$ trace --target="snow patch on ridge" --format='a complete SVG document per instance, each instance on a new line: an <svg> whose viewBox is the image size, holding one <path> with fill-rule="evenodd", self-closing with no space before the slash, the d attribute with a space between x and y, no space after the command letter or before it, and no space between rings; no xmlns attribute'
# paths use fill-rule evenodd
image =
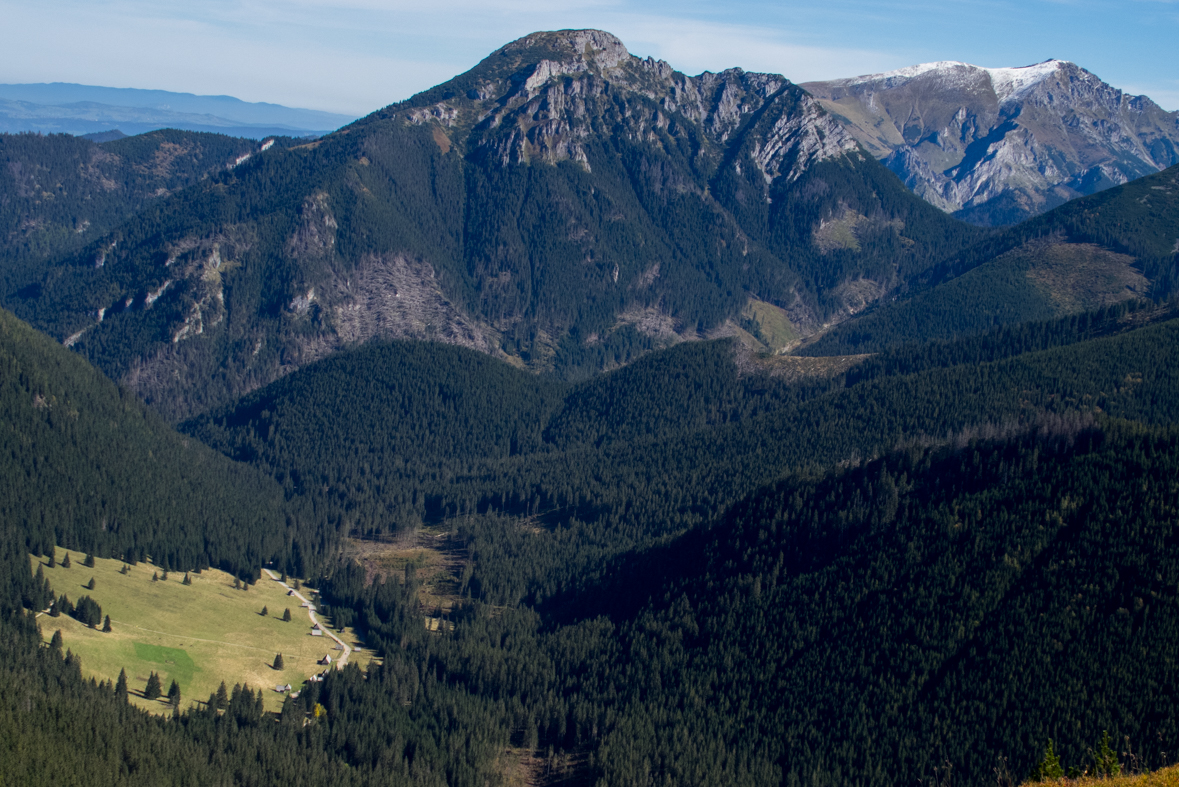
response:
<svg viewBox="0 0 1179 787"><path fill-rule="evenodd" d="M833 80L837 82L850 86L872 82L890 80L908 80L932 71L946 71L960 67L973 68L970 64L958 61L939 61L929 63L919 64L891 71L872 74L855 77L844 80Z"/></svg>
<svg viewBox="0 0 1179 787"><path fill-rule="evenodd" d="M1044 62L1030 66L1013 68L983 68L989 75L996 94L1001 102L1018 97L1053 74L1065 65L1065 61L1049 60Z"/></svg>

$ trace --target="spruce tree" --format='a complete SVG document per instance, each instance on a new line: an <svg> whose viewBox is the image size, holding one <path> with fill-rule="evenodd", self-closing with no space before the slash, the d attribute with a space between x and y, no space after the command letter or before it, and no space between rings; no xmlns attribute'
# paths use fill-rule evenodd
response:
<svg viewBox="0 0 1179 787"><path fill-rule="evenodd" d="M125 669L121 669L115 688L115 692L116 698L126 701L128 698L128 684Z"/></svg>
<svg viewBox="0 0 1179 787"><path fill-rule="evenodd" d="M1121 766L1116 752L1111 748L1108 730L1103 730L1103 736L1097 751L1093 754L1094 762L1093 771L1096 776L1103 778L1111 778L1121 774Z"/></svg>
<svg viewBox="0 0 1179 787"><path fill-rule="evenodd" d="M111 622L109 614L106 615L102 631L108 633L112 631Z"/></svg>
<svg viewBox="0 0 1179 787"><path fill-rule="evenodd" d="M268 616L268 607L264 606L261 611L261 615L264 616Z"/></svg>
<svg viewBox="0 0 1179 787"><path fill-rule="evenodd" d="M191 578L187 572L186 572L184 577L182 581L182 585L189 586L192 584Z"/></svg>
<svg viewBox="0 0 1179 787"><path fill-rule="evenodd" d="M56 652L60 652L63 646L63 637L60 629L54 632L54 634L50 642L50 648Z"/></svg>
<svg viewBox="0 0 1179 787"><path fill-rule="evenodd" d="M167 581L168 579L168 572L165 568L161 576L161 581Z"/></svg>
<svg viewBox="0 0 1179 787"><path fill-rule="evenodd" d="M178 708L181 700L181 691L177 681L173 679L168 690L167 695L169 702L176 708Z"/></svg>
<svg viewBox="0 0 1179 787"><path fill-rule="evenodd" d="M229 696L227 688L223 680L216 691L215 700L217 709L224 709L228 707L229 701Z"/></svg>
<svg viewBox="0 0 1179 787"><path fill-rule="evenodd" d="M91 578L86 586L88 590L94 590L96 586L96 582L94 577Z"/></svg>
<svg viewBox="0 0 1179 787"><path fill-rule="evenodd" d="M290 622L292 618L290 609L288 607L284 612L282 619L285 622Z"/></svg>
<svg viewBox="0 0 1179 787"><path fill-rule="evenodd" d="M1043 759L1033 770L1029 777L1030 781L1054 781L1064 778L1064 771L1054 750L1053 740L1049 739Z"/></svg>
<svg viewBox="0 0 1179 787"><path fill-rule="evenodd" d="M284 669L284 661L282 653L277 653L273 663L273 669L276 670L280 670L280 671Z"/></svg>
<svg viewBox="0 0 1179 787"><path fill-rule="evenodd" d="M152 580L153 582L157 582L159 581L159 577L157 572L153 572Z"/></svg>
<svg viewBox="0 0 1179 787"><path fill-rule="evenodd" d="M55 549L50 551L49 558L47 566L52 569L56 567Z"/></svg>
<svg viewBox="0 0 1179 787"><path fill-rule="evenodd" d="M62 562L62 567L67 569L71 567L70 557L67 551Z"/></svg>
<svg viewBox="0 0 1179 787"><path fill-rule="evenodd" d="M129 567L125 564L121 567L120 571L120 575L121 574L125 575L129 573Z"/></svg>
<svg viewBox="0 0 1179 787"><path fill-rule="evenodd" d="M88 553L85 558L83 565L86 567L95 567L95 558L92 553Z"/></svg>
<svg viewBox="0 0 1179 787"><path fill-rule="evenodd" d="M162 690L160 680L157 673L151 672L144 690L144 697L149 700L154 700L160 698Z"/></svg>

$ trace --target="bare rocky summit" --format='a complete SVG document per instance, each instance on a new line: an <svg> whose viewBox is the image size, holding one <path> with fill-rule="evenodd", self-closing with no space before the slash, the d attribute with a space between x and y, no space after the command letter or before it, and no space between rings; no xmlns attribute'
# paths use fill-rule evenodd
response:
<svg viewBox="0 0 1179 787"><path fill-rule="evenodd" d="M749 143L759 170L768 184L782 176L793 181L814 162L857 151L858 142L809 95L786 89L791 84L780 75L749 73L739 68L691 77L674 70L666 62L632 56L617 37L599 30L571 30L529 35L498 50L485 61L499 68L478 69L464 94L443 93L438 101L407 109L390 108L383 116L402 116L415 123L438 123L468 137L472 152L505 165L573 160L592 170L586 145L604 132L620 134L637 143L657 142L660 134L686 122L696 125L714 146L724 147L745 122L760 114ZM610 110L629 93L658 103L654 113L622 110L616 119ZM522 73L516 68L542 46L551 53ZM704 157L720 151L702 148L697 155ZM604 128L603 120L617 121L615 128Z"/></svg>
<svg viewBox="0 0 1179 787"><path fill-rule="evenodd" d="M1073 199L1159 171L1179 162L1179 112L1166 112L1145 96L1129 96L1073 63L1053 60L1021 68L985 68L958 62L929 63L892 72L802 85L847 126L847 131L902 178L913 191L940 208L974 223L989 225L1013 224Z"/></svg>

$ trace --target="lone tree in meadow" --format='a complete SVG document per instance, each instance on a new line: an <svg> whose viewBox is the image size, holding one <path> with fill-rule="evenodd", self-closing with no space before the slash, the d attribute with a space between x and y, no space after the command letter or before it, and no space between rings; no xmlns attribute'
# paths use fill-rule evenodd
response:
<svg viewBox="0 0 1179 787"><path fill-rule="evenodd" d="M157 572L153 572L152 581L154 582L158 582L159 580L159 576Z"/></svg>
<svg viewBox="0 0 1179 787"><path fill-rule="evenodd" d="M52 569L56 567L55 549L50 551L47 567Z"/></svg>
<svg viewBox="0 0 1179 787"><path fill-rule="evenodd" d="M177 681L173 679L169 688L167 695L170 704L171 704L178 709L181 699L181 691Z"/></svg>
<svg viewBox="0 0 1179 787"><path fill-rule="evenodd" d="M160 679L157 673L151 671L144 690L144 697L149 700L153 700L158 699L161 695L162 691Z"/></svg>
<svg viewBox="0 0 1179 787"><path fill-rule="evenodd" d="M91 568L95 567L95 558L92 553L88 553L85 558L83 565Z"/></svg>
<svg viewBox="0 0 1179 787"><path fill-rule="evenodd" d="M282 619L285 622L290 622L292 618L290 609L288 607L284 612Z"/></svg>
<svg viewBox="0 0 1179 787"><path fill-rule="evenodd" d="M277 653L273 663L273 670L284 670L284 661L282 653Z"/></svg>
<svg viewBox="0 0 1179 787"><path fill-rule="evenodd" d="M61 652L63 645L63 638L60 629L57 629L51 639L50 648L56 652Z"/></svg>
<svg viewBox="0 0 1179 787"><path fill-rule="evenodd" d="M110 633L112 630L111 622L109 614L105 616L104 624L102 630L105 633Z"/></svg>
<svg viewBox="0 0 1179 787"><path fill-rule="evenodd" d="M71 563L68 551L64 557L62 563L62 567L67 569L71 567Z"/></svg>
<svg viewBox="0 0 1179 787"><path fill-rule="evenodd" d="M188 573L186 572L184 577L182 581L182 585L189 586L193 583Z"/></svg>
<svg viewBox="0 0 1179 787"><path fill-rule="evenodd" d="M94 590L96 586L96 582L94 577L91 578L86 586L88 590Z"/></svg>
<svg viewBox="0 0 1179 787"><path fill-rule="evenodd" d="M268 616L268 607L264 606L261 611L261 615L264 616Z"/></svg>

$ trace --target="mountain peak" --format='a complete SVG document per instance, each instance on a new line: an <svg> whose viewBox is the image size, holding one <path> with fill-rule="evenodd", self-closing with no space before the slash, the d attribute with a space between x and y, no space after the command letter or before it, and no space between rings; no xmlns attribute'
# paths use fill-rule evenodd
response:
<svg viewBox="0 0 1179 787"><path fill-rule="evenodd" d="M569 30L535 32L510 43L500 49L499 53L510 54L547 50L560 61L593 64L604 69L613 68L632 57L622 42L616 36L601 30L591 29Z"/></svg>
<svg viewBox="0 0 1179 787"><path fill-rule="evenodd" d="M897 173L913 190L932 203L978 223L1014 223L1079 196L1155 172L1179 162L1179 113L1167 113L1147 98L1129 96L1073 62L1051 59L1023 67L989 68L953 61L927 63L880 74L802 85L849 128L853 136Z"/></svg>

